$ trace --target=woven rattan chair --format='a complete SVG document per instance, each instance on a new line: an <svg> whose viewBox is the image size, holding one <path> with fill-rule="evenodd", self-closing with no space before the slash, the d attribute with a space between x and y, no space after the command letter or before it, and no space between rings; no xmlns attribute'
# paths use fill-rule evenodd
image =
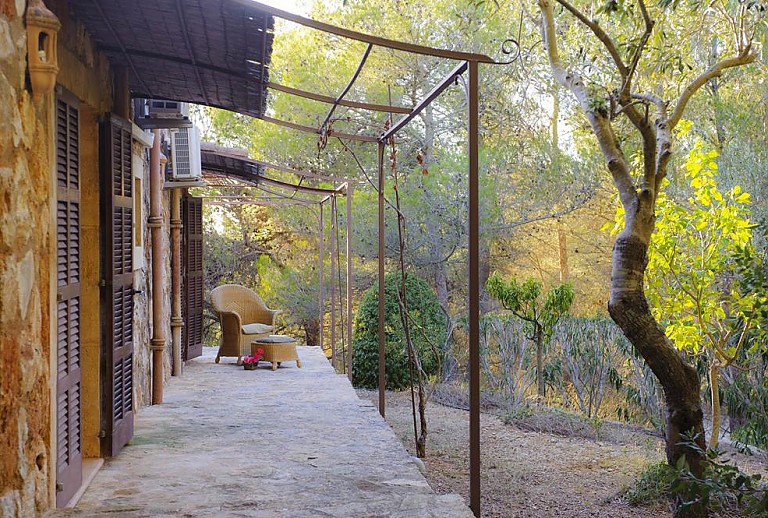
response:
<svg viewBox="0 0 768 518"><path fill-rule="evenodd" d="M250 354L250 344L253 339L268 337L274 329L274 318L281 311L269 309L258 295L252 290L239 285L227 284L216 287L211 293L211 302L218 315L221 326L221 336L218 353L215 362L219 363L221 356L237 357L239 365L243 356Z"/></svg>

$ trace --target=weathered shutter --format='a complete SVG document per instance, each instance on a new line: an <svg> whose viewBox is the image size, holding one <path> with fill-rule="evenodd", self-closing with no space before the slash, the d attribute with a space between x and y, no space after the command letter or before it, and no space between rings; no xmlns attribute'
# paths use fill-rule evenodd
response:
<svg viewBox="0 0 768 518"><path fill-rule="evenodd" d="M113 115L102 122L100 128L100 156L102 185L103 279L102 302L104 306L104 354L106 369L104 380L104 406L105 436L102 448L104 456L116 455L133 435L133 302L132 227L133 223L132 174L132 147L131 126L128 121Z"/></svg>
<svg viewBox="0 0 768 518"><path fill-rule="evenodd" d="M81 419L80 288L80 209L79 172L79 112L77 107L60 99L56 100L57 230L57 393L56 409L57 441L56 506L64 506L79 488L82 482Z"/></svg>
<svg viewBox="0 0 768 518"><path fill-rule="evenodd" d="M203 236L202 213L202 199L189 196L185 196L183 206L184 257L183 274L184 283L183 290L184 325L183 329L182 354L185 361L202 355L203 305Z"/></svg>

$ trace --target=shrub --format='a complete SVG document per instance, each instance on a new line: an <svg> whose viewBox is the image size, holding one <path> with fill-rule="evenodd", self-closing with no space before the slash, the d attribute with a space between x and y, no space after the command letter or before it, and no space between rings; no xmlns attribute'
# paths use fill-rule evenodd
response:
<svg viewBox="0 0 768 518"><path fill-rule="evenodd" d="M670 488L677 475L676 471L666 463L662 462L649 465L632 485L623 490L622 495L631 506L648 506L658 504L669 500L670 494Z"/></svg>
<svg viewBox="0 0 768 518"><path fill-rule="evenodd" d="M423 370L429 376L437 375L441 364L439 354L446 336L446 320L435 294L426 281L409 273L406 279L406 294L410 319L410 333L415 348L421 360ZM374 285L365 292L355 319L353 339L353 359L352 372L354 385L359 387L374 388L378 386L378 285ZM386 274L385 279L385 350L386 388L393 390L401 390L409 386L408 352L398 305L398 291L401 281L399 274Z"/></svg>

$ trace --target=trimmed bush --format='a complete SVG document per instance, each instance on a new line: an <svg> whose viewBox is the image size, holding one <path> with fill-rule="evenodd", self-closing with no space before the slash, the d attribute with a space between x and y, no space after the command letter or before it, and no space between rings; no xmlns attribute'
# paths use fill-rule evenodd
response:
<svg viewBox="0 0 768 518"><path fill-rule="evenodd" d="M446 331L446 321L434 291L424 279L408 274L406 282L406 294L411 321L410 326L411 337L422 363L422 367L429 377L436 375L441 363L437 357L445 339ZM353 339L353 359L352 372L354 385L358 387L374 388L378 387L378 284L374 284L365 293L355 319ZM392 390L401 390L409 386L408 351L398 307L398 289L401 282L399 274L386 274L385 279L385 296L386 388Z"/></svg>

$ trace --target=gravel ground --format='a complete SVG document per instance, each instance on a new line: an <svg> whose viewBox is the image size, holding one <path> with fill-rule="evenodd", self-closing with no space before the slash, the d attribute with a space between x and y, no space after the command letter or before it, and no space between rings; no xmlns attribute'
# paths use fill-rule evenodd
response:
<svg viewBox="0 0 768 518"><path fill-rule="evenodd" d="M633 481L647 465L663 459L663 444L661 440L646 433L627 431L615 442L594 440L521 430L512 425L505 425L496 415L482 414L481 419L481 478L482 516L487 518L528 517L607 517L655 518L672 516L666 506L652 509L631 507L616 497L619 491ZM431 402L428 406L428 452L425 461L427 478L437 493L459 493L468 501L468 412ZM413 452L413 427L411 413L410 393L387 393L386 418L409 451ZM376 401L377 396L374 391L358 390L358 396Z"/></svg>

